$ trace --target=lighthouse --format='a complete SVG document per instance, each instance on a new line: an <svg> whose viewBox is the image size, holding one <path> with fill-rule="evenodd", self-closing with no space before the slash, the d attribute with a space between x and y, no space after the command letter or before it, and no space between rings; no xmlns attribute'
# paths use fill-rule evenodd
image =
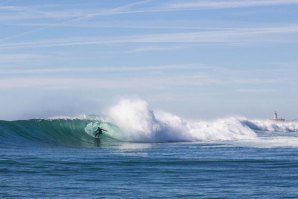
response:
<svg viewBox="0 0 298 199"><path fill-rule="evenodd" d="M276 110L273 115L273 120L278 120L278 116Z"/></svg>
<svg viewBox="0 0 298 199"><path fill-rule="evenodd" d="M274 121L283 122L286 120L282 118L278 118L278 115L276 111L275 111L273 115L272 121L273 120Z"/></svg>

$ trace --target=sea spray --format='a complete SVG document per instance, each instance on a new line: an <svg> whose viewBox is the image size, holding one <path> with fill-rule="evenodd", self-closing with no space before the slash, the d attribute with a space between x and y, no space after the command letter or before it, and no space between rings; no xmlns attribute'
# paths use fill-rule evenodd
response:
<svg viewBox="0 0 298 199"><path fill-rule="evenodd" d="M156 142L191 141L205 141L224 140L247 139L253 139L257 137L255 132L247 126L243 125L239 119L235 118L220 119L213 122L191 121L185 120L172 114L160 111L154 111L150 109L148 104L146 101L139 99L124 99L110 109L108 112L109 119L118 126L122 130L120 138L127 141L140 142Z"/></svg>

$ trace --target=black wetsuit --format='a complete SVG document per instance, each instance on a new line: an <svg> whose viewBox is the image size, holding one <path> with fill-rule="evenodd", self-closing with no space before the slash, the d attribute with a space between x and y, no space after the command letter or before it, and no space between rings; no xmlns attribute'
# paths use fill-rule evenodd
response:
<svg viewBox="0 0 298 199"><path fill-rule="evenodd" d="M99 126L98 129L96 131L95 137L99 137L103 132L103 131L107 131L105 129L101 129Z"/></svg>

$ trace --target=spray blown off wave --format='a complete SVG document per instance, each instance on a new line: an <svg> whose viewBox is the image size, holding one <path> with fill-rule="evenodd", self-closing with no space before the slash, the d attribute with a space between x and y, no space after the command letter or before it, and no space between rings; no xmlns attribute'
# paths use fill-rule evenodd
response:
<svg viewBox="0 0 298 199"><path fill-rule="evenodd" d="M0 142L1 146L9 145L40 144L50 144L68 146L97 146L99 140L95 138L95 133L98 127L108 130L101 137L101 142L106 143L131 142L146 142L150 143L159 142L193 142L200 141L205 142L249 140L258 140L263 131L268 133L273 132L281 132L285 134L292 132L298 132L298 122L278 122L263 120L248 120L244 118L229 118L219 119L211 122L186 120L172 114L161 111L154 111L150 109L148 103L139 99L130 100L126 98L108 110L105 118L91 118L87 117L74 119L67 118L61 119L35 120L13 121L0 121Z"/></svg>
<svg viewBox="0 0 298 199"><path fill-rule="evenodd" d="M240 120L233 118L221 119L213 122L191 121L186 120L174 115L160 111L154 111L150 110L148 104L142 100L126 100L121 101L115 106L108 111L109 120L121 129L121 133L112 135L117 137L117 139L128 141L147 142L162 142L185 141L207 141L224 140L247 139L253 139L257 137L256 133L248 126L242 124Z"/></svg>

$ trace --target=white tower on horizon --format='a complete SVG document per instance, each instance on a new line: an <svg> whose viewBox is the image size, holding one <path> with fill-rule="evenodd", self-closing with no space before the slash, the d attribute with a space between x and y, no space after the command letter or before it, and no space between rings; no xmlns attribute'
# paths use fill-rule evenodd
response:
<svg viewBox="0 0 298 199"><path fill-rule="evenodd" d="M273 115L273 120L278 120L278 116L276 110Z"/></svg>

